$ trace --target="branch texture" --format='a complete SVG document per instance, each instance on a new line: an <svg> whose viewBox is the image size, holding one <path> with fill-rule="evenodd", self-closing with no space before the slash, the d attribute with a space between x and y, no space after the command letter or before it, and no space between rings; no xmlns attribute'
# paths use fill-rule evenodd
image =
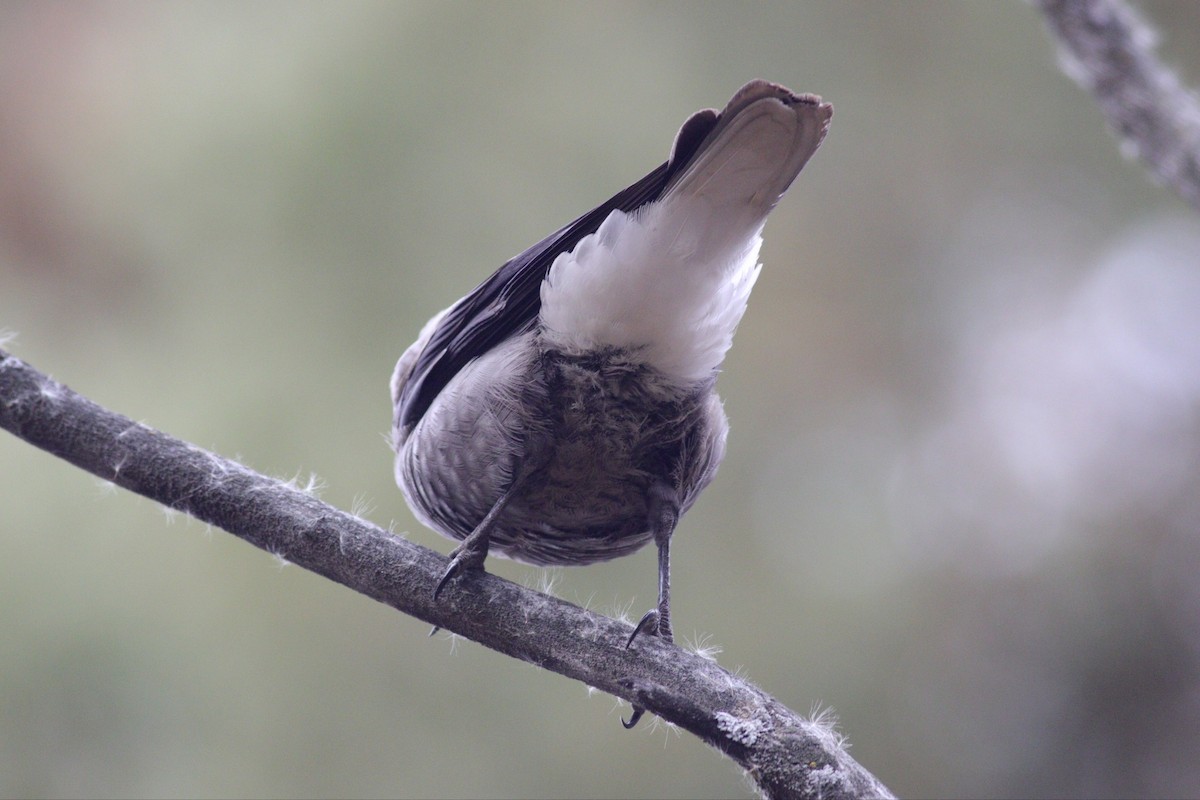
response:
<svg viewBox="0 0 1200 800"><path fill-rule="evenodd" d="M1158 180L1171 187L1190 204L1200 210L1200 102L1154 54L1156 34L1124 0L1035 0L1060 46L1060 61L1064 72L1084 88L1092 92L1108 122L1122 140L1122 151L1141 160Z"/></svg>
<svg viewBox="0 0 1200 800"><path fill-rule="evenodd" d="M820 721L805 720L756 687L707 660L650 636L639 640L635 650L624 649L630 626L485 573L452 582L435 604L432 590L447 565L444 557L326 504L291 486L103 408L0 349L0 426L22 439L97 476L225 530L265 550L410 615L456 633L505 654L558 673L637 704L703 739L739 763L765 796L785 798L891 797L890 791L849 756L840 737Z"/></svg>

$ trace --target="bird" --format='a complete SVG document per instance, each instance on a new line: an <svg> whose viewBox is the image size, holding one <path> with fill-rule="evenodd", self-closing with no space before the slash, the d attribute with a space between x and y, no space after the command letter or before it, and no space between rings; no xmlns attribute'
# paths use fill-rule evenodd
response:
<svg viewBox="0 0 1200 800"><path fill-rule="evenodd" d="M766 80L753 80L737 91L722 110L704 109L690 115L676 134L667 160L636 182L505 263L469 293L431 318L399 359L390 381L395 478L416 518L433 530L459 542L434 592L435 601L454 580L482 567L489 551L533 565L584 565L625 556L654 541L658 557L658 603L640 619L625 644L627 650L641 634L673 641L670 611L670 546L678 521L713 479L726 451L728 421L714 384L761 267L759 256L765 219L825 138L834 109L815 94L799 94ZM631 728L644 711L635 705Z"/></svg>

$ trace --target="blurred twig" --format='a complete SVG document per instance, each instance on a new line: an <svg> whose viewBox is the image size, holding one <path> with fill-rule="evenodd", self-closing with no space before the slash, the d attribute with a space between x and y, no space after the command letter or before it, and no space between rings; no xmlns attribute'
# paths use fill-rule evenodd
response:
<svg viewBox="0 0 1200 800"><path fill-rule="evenodd" d="M1122 139L1122 150L1141 159L1156 178L1177 191L1188 202L1200 210L1200 102L1154 54L1155 32L1124 0L1036 0L1060 46L1060 59L1064 71L1084 88L1092 92L1108 122Z"/></svg>
<svg viewBox="0 0 1200 800"><path fill-rule="evenodd" d="M22 439L104 479L221 528L265 550L413 616L459 634L505 654L541 666L637 704L703 739L741 764L766 797L892 797L886 788L848 755L841 739L824 722L805 720L756 687L703 658L651 637L640 639L635 650L624 649L630 626L485 573L454 582L435 604L431 594L446 565L444 557L324 503L301 490L106 410L0 349L0 426Z"/></svg>

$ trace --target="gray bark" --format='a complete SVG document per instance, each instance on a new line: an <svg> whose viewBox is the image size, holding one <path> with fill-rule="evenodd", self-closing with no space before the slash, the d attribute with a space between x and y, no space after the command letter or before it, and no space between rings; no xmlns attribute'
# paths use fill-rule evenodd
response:
<svg viewBox="0 0 1200 800"><path fill-rule="evenodd" d="M1035 0L1060 47L1060 62L1065 73L1093 94L1106 120L1121 139L1123 152L1140 159L1157 180L1175 190L1184 200L1200 210L1200 101L1154 53L1156 35L1150 26L1123 0Z"/></svg>
<svg viewBox="0 0 1200 800"><path fill-rule="evenodd" d="M505 654L558 673L627 700L691 732L739 763L765 796L784 798L892 797L888 789L848 755L841 739L823 721L803 719L761 690L710 661L653 637L640 638L633 650L624 648L631 626L487 574L471 574L451 583L435 603L432 591L447 566L446 558L323 502L287 484L103 408L0 349L0 428L97 476L225 530L269 552L406 613Z"/></svg>

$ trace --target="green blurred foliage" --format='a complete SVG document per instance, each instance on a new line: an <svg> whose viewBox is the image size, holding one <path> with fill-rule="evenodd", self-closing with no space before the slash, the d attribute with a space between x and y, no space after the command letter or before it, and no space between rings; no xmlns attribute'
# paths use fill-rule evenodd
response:
<svg viewBox="0 0 1200 800"><path fill-rule="evenodd" d="M832 705L863 764L907 796L1176 796L1200 794L1200 546L1197 289L1200 240L1192 213L1119 154L1089 97L1062 76L1036 10L1023 3L304 3L30 4L0 6L0 321L16 354L108 407L280 477L319 475L323 498L444 552L450 545L414 522L391 478L387 381L393 362L426 320L507 258L659 164L681 120L759 76L822 95L837 107L830 137L767 224L763 274L720 383L733 428L722 474L684 521L675 548L675 627L799 711ZM0 795L122 797L741 796L747 784L716 751L660 725L623 732L614 699L443 634L427 640L425 626L68 467L8 436L0 440ZM604 565L550 573L556 594L610 613L640 613L654 601L653 552ZM1167 58L1195 85L1200 77L1198 5L1151 3ZM491 570L533 586L546 571L492 559Z"/></svg>

